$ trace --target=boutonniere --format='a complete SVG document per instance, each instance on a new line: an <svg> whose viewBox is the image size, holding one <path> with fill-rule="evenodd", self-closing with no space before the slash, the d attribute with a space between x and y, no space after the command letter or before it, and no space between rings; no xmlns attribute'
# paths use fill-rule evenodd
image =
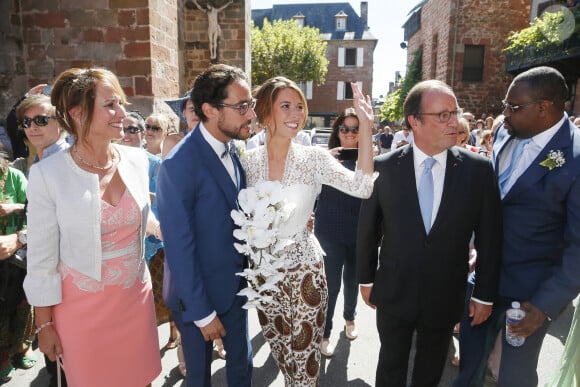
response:
<svg viewBox="0 0 580 387"><path fill-rule="evenodd" d="M548 153L548 157L539 164L549 169L550 171L555 168L561 167L565 164L565 160L563 152L561 150L557 150L557 151L552 150Z"/></svg>

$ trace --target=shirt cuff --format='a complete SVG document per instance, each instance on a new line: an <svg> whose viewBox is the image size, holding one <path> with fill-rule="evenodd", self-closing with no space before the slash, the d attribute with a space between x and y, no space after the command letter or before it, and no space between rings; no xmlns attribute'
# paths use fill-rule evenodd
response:
<svg viewBox="0 0 580 387"><path fill-rule="evenodd" d="M493 302L489 302L483 301L474 297L471 297L471 300L481 304L484 305L486 305L493 306Z"/></svg>
<svg viewBox="0 0 580 387"><path fill-rule="evenodd" d="M371 287L375 284L373 283L367 283L365 284L359 284L359 286L364 287Z"/></svg>
<svg viewBox="0 0 580 387"><path fill-rule="evenodd" d="M208 325L216 316L216 312L214 310L211 314L204 318L200 320L194 321L195 325L200 328L202 328Z"/></svg>

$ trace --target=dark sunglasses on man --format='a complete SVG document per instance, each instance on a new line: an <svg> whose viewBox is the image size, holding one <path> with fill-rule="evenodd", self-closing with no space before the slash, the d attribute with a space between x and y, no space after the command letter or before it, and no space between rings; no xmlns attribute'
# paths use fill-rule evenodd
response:
<svg viewBox="0 0 580 387"><path fill-rule="evenodd" d="M138 133L143 132L143 129L140 128L135 126L127 126L129 127L124 127L123 130L126 133L134 134Z"/></svg>
<svg viewBox="0 0 580 387"><path fill-rule="evenodd" d="M32 118L26 117L19 121L19 126L21 129L24 128L30 128L32 123L36 124L37 126L42 127L47 126L50 119L55 119L56 117L54 116L38 115Z"/></svg>

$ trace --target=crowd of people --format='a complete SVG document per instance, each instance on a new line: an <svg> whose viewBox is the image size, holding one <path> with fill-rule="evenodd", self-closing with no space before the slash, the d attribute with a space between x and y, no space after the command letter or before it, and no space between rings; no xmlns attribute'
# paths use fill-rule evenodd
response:
<svg viewBox="0 0 580 387"><path fill-rule="evenodd" d="M10 136L0 160L0 384L12 379L16 367L28 369L37 363L31 344L37 339L54 386L149 386L161 371L157 326L169 322L169 339L163 350L178 349L179 368L188 386L210 386L213 352L225 359L228 386L252 386L253 353L248 328L246 276L260 265L247 260L232 212L240 209L241 196L265 182L279 182L283 199L292 205L292 211L276 223L276 231L291 244L272 246L280 275L258 307L259 324L287 386L318 386L322 356L332 357L336 347L330 340L336 303L342 287L344 295L344 336L353 341L360 335L356 322L358 292L367 306L375 309L380 345L375 386L438 386L453 334L459 334L459 349L453 362L460 367L454 386L482 386L488 367L500 386L536 386L538 353L550 324L580 292L580 179L580 137L564 77L551 67L537 67L516 76L507 90L502 115L480 117L461 109L451 87L438 80L421 81L408 92L401 129L393 133L388 126L374 135L371 100L352 82L353 104L334 119L327 149L308 145L302 132L308 116L307 100L297 84L284 76L273 77L251 91L247 74L240 68L219 64L199 74L187 95L167 102L180 120L179 126L167 114L155 113L145 118L131 109L115 74L102 68L70 69L60 74L52 86L37 85L15 104L6 122ZM577 308L560 366L554 375L553 386L572 387L580 379ZM525 318L505 326L505 313L514 300L521 303ZM416 351L412 374L407 381L411 342L416 334ZM514 347L501 338L508 334L526 338L522 347ZM254 224L255 236L261 235L263 223Z"/></svg>

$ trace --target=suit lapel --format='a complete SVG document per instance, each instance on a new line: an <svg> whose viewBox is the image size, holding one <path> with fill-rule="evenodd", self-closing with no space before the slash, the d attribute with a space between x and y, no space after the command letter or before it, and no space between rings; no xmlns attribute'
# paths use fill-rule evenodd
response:
<svg viewBox="0 0 580 387"><path fill-rule="evenodd" d="M569 120L567 118L556 133L531 164L515 182L504 198L504 200L508 200L512 197L528 189L534 184L544 177L550 170L546 167L540 165L540 163L547 158L549 152L553 150L555 151L559 150L564 153L564 158L572 157L571 152L572 137Z"/></svg>
<svg viewBox="0 0 580 387"><path fill-rule="evenodd" d="M443 188L441 200L439 207L430 232L436 230L442 219L449 211L459 201L457 197L461 193L459 180L463 159L459 151L454 147L448 149Z"/></svg>
<svg viewBox="0 0 580 387"><path fill-rule="evenodd" d="M409 203L413 208L409 209L411 216L413 211L415 214L413 217L419 224L424 233L424 228L418 196L416 181L416 175L417 171L414 170L413 146L407 144L401 151L397 158L396 165L401 167L397 169L398 175L393 176L393 181L397 181L397 190L403 197L403 202ZM407 193L414 192L413 196L409 197Z"/></svg>
<svg viewBox="0 0 580 387"><path fill-rule="evenodd" d="M237 207L237 189L230 176L219 157L203 137L200 130L196 130L193 134L196 143L197 143L200 156L199 160L203 163L210 175L215 179L216 183L226 198L233 206Z"/></svg>
<svg viewBox="0 0 580 387"><path fill-rule="evenodd" d="M507 145L513 138L513 136L510 136L503 125L497 131L502 133L501 137L498 133L497 142L494 144L492 152L492 165L494 169L496 176L499 176L499 161L502 154L504 152Z"/></svg>

